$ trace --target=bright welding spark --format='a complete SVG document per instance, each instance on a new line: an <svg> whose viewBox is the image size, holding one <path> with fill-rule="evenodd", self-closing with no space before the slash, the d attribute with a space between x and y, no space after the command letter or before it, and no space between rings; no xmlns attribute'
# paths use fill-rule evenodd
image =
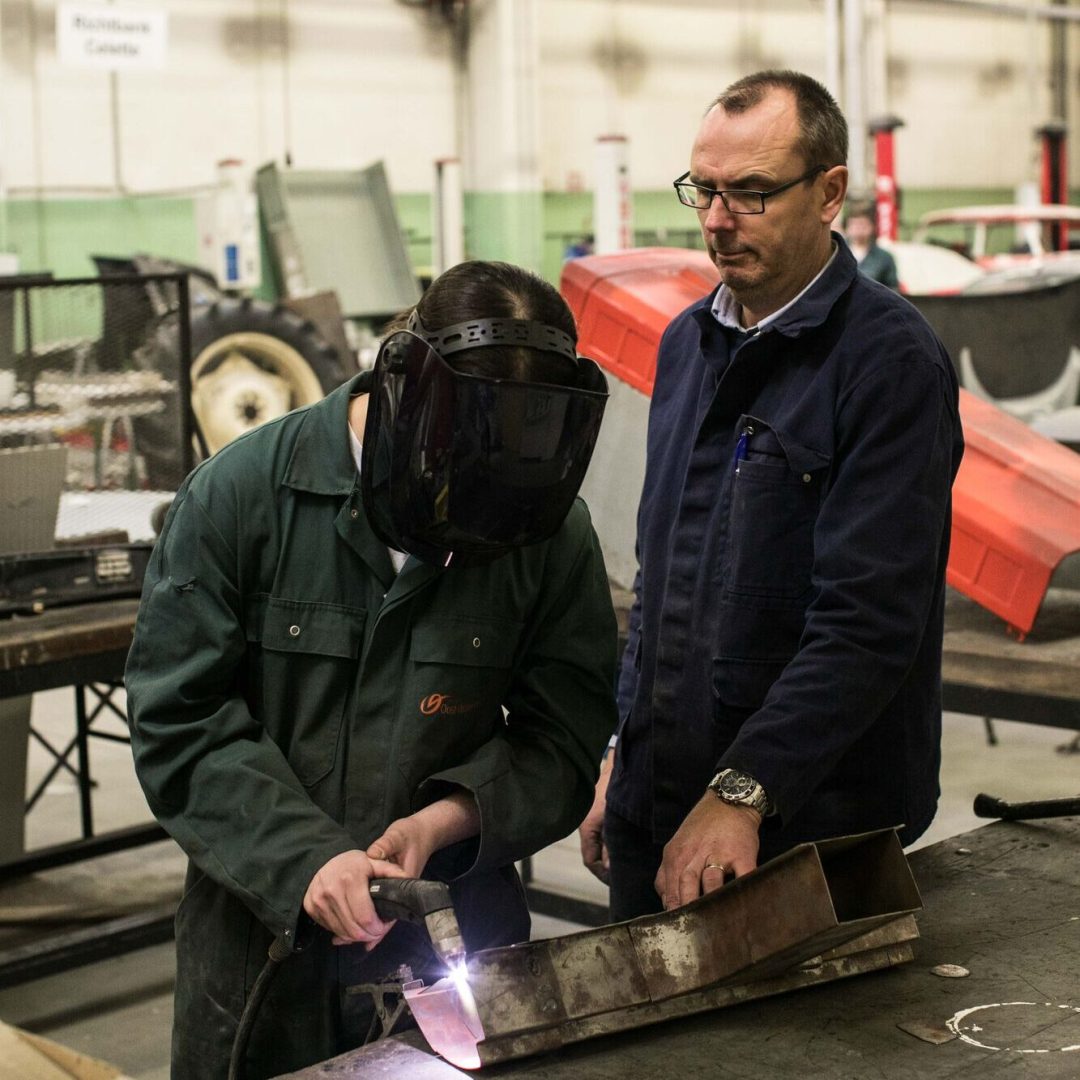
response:
<svg viewBox="0 0 1080 1080"><path fill-rule="evenodd" d="M458 991L469 991L467 967L465 961L452 963L449 970L449 975Z"/></svg>
<svg viewBox="0 0 1080 1080"><path fill-rule="evenodd" d="M466 963L462 961L451 965L449 971L449 977L455 989L462 1008L462 1016L475 1038L483 1039L483 1029L480 1021L475 999L469 983Z"/></svg>

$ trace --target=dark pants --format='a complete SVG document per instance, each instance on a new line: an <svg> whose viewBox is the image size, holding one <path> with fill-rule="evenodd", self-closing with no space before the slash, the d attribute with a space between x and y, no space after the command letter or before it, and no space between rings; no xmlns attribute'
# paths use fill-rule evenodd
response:
<svg viewBox="0 0 1080 1080"><path fill-rule="evenodd" d="M604 820L604 839L609 855L610 909L610 921L617 922L663 911L663 904L653 885L662 859L664 845L653 842L651 830L639 827L615 813L608 806Z"/></svg>

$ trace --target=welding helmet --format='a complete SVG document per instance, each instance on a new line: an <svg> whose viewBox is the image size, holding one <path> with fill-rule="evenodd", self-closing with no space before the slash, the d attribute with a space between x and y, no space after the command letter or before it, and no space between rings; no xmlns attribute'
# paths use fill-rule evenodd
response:
<svg viewBox="0 0 1080 1080"><path fill-rule="evenodd" d="M405 329L389 335L380 348L374 367L363 444L361 498L374 531L389 546L440 566L485 563L511 550L550 538L562 524L579 489L593 451L607 397L607 381L594 361L577 356L572 337L557 328L528 320L499 318L468 321L434 332L427 331L414 311ZM458 352L496 345L561 354L577 365L577 385L560 385L475 375L456 370L446 360Z"/></svg>

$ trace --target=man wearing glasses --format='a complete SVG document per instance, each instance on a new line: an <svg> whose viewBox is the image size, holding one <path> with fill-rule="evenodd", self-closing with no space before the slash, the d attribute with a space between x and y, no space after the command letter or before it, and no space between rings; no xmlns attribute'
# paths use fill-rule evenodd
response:
<svg viewBox="0 0 1080 1080"><path fill-rule="evenodd" d="M956 376L943 348L917 311L890 290L858 274L855 259L832 226L848 189L846 121L828 91L806 75L770 70L737 81L707 110L676 193L697 214L707 250L719 272L720 287L673 320L660 345L649 423L647 467L638 520L639 572L619 688L621 726L581 833L584 862L610 882L613 921L681 905L800 842L899 825L905 845L927 829L937 804L941 712L940 666L951 486L962 452Z"/></svg>

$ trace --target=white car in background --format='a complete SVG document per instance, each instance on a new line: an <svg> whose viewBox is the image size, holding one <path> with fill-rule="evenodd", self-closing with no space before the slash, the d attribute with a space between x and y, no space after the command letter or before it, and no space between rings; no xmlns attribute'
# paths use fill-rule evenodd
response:
<svg viewBox="0 0 1080 1080"><path fill-rule="evenodd" d="M902 293L912 295L981 294L1026 291L1080 277L1080 250L1057 251L1051 246L1061 225L1077 232L1075 243L1080 242L1080 207L1061 205L984 205L935 211L922 215L910 241L879 240L879 245L894 254Z"/></svg>
<svg viewBox="0 0 1080 1080"><path fill-rule="evenodd" d="M879 239L878 245L892 254L896 264L901 293L909 295L936 295L960 293L984 276L986 271L953 250L933 244Z"/></svg>
<svg viewBox="0 0 1080 1080"><path fill-rule="evenodd" d="M1040 204L1036 205L993 205L960 207L930 212L920 218L912 239L917 243L927 243L952 249L990 272L1021 266L1059 264L1075 268L1080 274L1080 250L1057 251L1058 234L1062 228L1077 234L1075 242L1080 242L1080 206Z"/></svg>

